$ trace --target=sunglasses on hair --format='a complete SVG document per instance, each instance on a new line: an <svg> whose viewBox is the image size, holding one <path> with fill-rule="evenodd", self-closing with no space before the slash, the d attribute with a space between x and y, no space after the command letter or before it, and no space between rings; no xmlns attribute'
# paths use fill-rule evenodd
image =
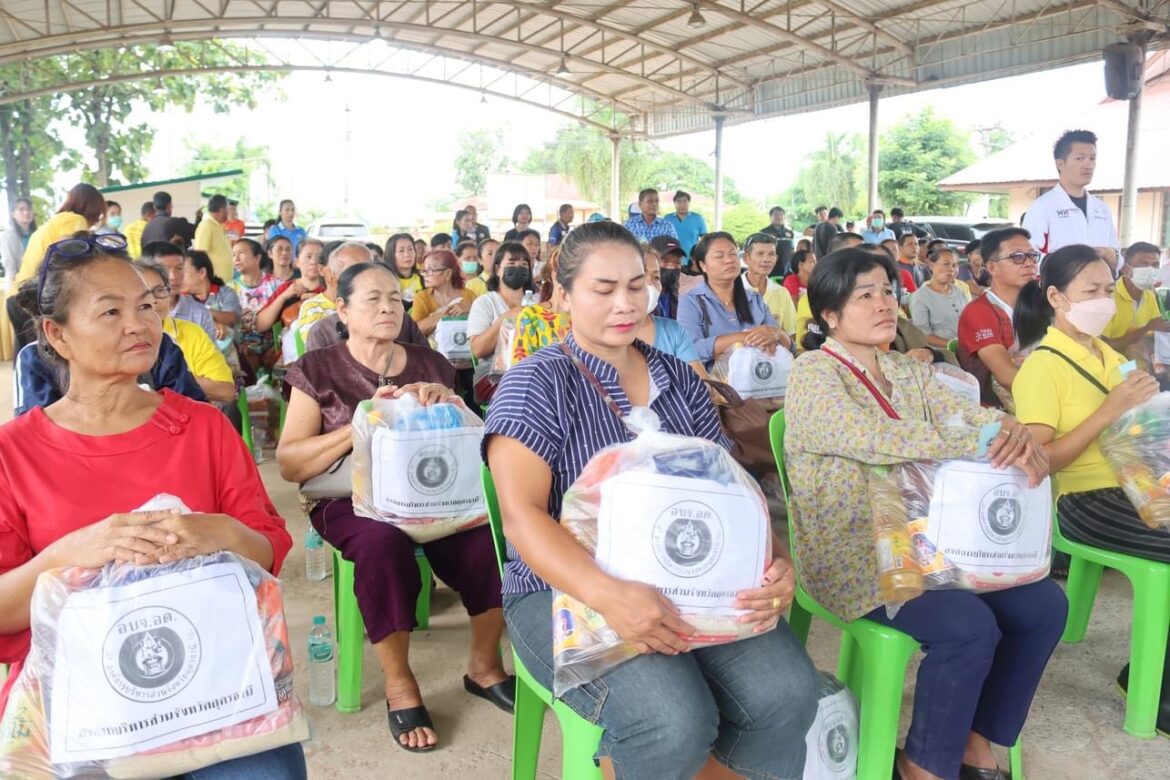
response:
<svg viewBox="0 0 1170 780"><path fill-rule="evenodd" d="M49 267L53 260L58 257L68 260L84 258L98 252L116 252L123 251L128 247L127 239L120 234L110 233L100 235L65 239L51 244L48 248L38 276L37 295L38 308L40 307Z"/></svg>
<svg viewBox="0 0 1170 780"><path fill-rule="evenodd" d="M1042 257L1041 253L1037 251L1029 252L1017 252L995 258L988 258L992 261L1008 260L1015 265L1021 265L1027 262L1039 263Z"/></svg>
<svg viewBox="0 0 1170 780"><path fill-rule="evenodd" d="M773 236L762 233L757 233L749 236L744 245L744 250L748 251L756 244L768 243L774 245L777 243L777 239Z"/></svg>

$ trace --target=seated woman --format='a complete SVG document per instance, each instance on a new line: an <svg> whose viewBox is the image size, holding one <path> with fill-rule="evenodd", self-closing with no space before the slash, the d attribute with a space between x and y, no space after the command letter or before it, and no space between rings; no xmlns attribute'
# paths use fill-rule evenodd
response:
<svg viewBox="0 0 1170 780"><path fill-rule="evenodd" d="M467 332L473 354L478 360L473 377L477 400L482 403L489 401L495 386L490 379L500 328L506 318L514 319L522 308L525 296L533 291L533 282L531 270L532 261L526 249L518 242L505 242L495 253L495 261L491 275L487 282L487 293L476 298L471 307L468 319Z"/></svg>
<svg viewBox="0 0 1170 780"><path fill-rule="evenodd" d="M271 274L282 283L290 281L294 276L295 272L293 243L289 239L281 234L268 239L264 246L267 267L265 271Z"/></svg>
<svg viewBox="0 0 1170 780"><path fill-rule="evenodd" d="M208 254L198 250L193 250L187 253L183 267L183 294L190 296L198 302L204 304L210 312L214 322L217 346L231 341L242 312L239 298L236 292L215 274L212 262Z"/></svg>
<svg viewBox="0 0 1170 780"><path fill-rule="evenodd" d="M282 323L286 327L290 326L296 319L301 302L324 291L324 282L319 261L324 247L323 243L316 239L307 238L299 244L295 262L297 275L287 280L276 289L256 318L256 329L262 331L270 330L276 323Z"/></svg>
<svg viewBox="0 0 1170 780"><path fill-rule="evenodd" d="M432 336L440 320L446 317L467 316L476 295L465 288L456 257L450 250L438 250L429 252L424 260L423 277L427 288L416 294L410 315L425 335Z"/></svg>
<svg viewBox="0 0 1170 780"><path fill-rule="evenodd" d="M421 264L425 253L425 242L415 242L409 234L401 233L390 236L387 241L383 261L398 279L406 311L410 311L415 295L424 288L421 271L417 264ZM422 243L422 250L418 245Z"/></svg>
<svg viewBox="0 0 1170 780"><path fill-rule="evenodd" d="M926 256L931 276L910 298L910 312L913 323L926 334L928 343L933 347L946 348L950 340L957 338L959 316L970 299L956 281L958 266L954 251L944 246L934 249Z"/></svg>
<svg viewBox="0 0 1170 780"><path fill-rule="evenodd" d="M637 331L636 337L647 344L690 365L700 376L706 378L707 374L688 332L675 320L653 314L658 308L658 302L662 292L662 285L658 255L653 249L644 248L643 262L646 276L645 280L649 303L649 313L643 320Z"/></svg>
<svg viewBox="0 0 1170 780"><path fill-rule="evenodd" d="M790 294L794 305L800 302L806 291L809 277L816 263L816 259L810 250L802 249L794 252L790 262L791 269L789 275L784 279L783 284Z"/></svg>
<svg viewBox="0 0 1170 780"><path fill-rule="evenodd" d="M685 638L694 631L652 586L607 575L588 552L558 525L562 496L597 450L631 438L624 424L569 356L557 348L541 350L505 374L489 410L484 450L496 484L509 550L504 587L505 615L515 651L539 683L552 688L551 585L599 612L613 629L643 653L593 681L566 693L562 701L583 717L605 729L598 753L611 777L663 780L728 777L726 767L747 777L799 778L805 761L805 734L816 714L813 665L782 619L776 629L732 644L692 649ZM635 407L650 407L666 431L728 444L704 386L691 368L635 338L638 326L649 308L640 246L632 234L613 222L596 222L574 229L563 242L556 275L573 322L567 346L592 371L617 407L627 414ZM778 541L763 587L738 594L746 623L777 621L792 599L793 572Z"/></svg>
<svg viewBox="0 0 1170 780"><path fill-rule="evenodd" d="M1068 607L1062 590L1051 580L982 595L960 590L928 591L906 603L892 620L881 600L866 471L870 466L975 456L980 426L998 420L1003 427L987 453L992 465L1021 467L1035 486L1047 475L1047 461L1025 426L997 411L985 409L932 381L928 366L899 353L881 351L893 339L899 310L894 288L898 270L885 253L851 247L820 259L810 279L808 297L819 333L806 336L810 350L797 359L788 380L785 455L791 487L791 523L803 586L824 606L846 622L863 617L898 629L920 641L927 652L917 677L913 716L904 752L898 755L894 776L910 780L1004 780L989 746L1015 744L1048 659L1063 630ZM973 427L953 427L948 424L956 415Z"/></svg>
<svg viewBox="0 0 1170 780"><path fill-rule="evenodd" d="M306 353L291 367L284 380L291 391L284 427L276 455L284 480L301 483L324 472L353 449L351 420L359 403L373 397L396 397L411 391L427 404L447 399L453 393L454 371L446 360L428 348L395 343L405 315L398 280L384 265L366 262L349 267L338 280L338 316L349 332L343 343ZM415 604L421 588L431 584L421 582L411 538L392 524L357 516L349 499L326 499L311 507L310 520L322 537L355 565L355 593L367 633L383 667L390 728L397 744L410 751L433 750L438 739L408 661L410 633L415 626ZM514 680L504 673L498 647L504 624L501 609L500 580L489 527L484 526L421 545L436 575L459 593L471 619L471 646L464 687L510 712L514 701Z"/></svg>
<svg viewBox="0 0 1170 780"><path fill-rule="evenodd" d="M728 232L716 232L703 236L691 251L692 265L700 270L705 279L680 298L677 320L690 334L700 358L708 370L719 356L738 344L760 348L772 353L777 347L789 348L792 340L779 326L758 292L747 289L740 274L737 244Z"/></svg>
<svg viewBox="0 0 1170 780"><path fill-rule="evenodd" d="M1047 453L1051 463L1061 532L1068 538L1088 545L1163 562L1170 562L1170 534L1147 527L1119 485L1098 444L1099 434L1124 414L1158 393L1158 380L1140 369L1123 376L1118 369L1128 359L1111 348L1099 337L1115 312L1112 269L1092 247L1072 244L1048 255L1041 266L1040 280L1022 287L1014 311L1014 326L1022 347L1036 346L1023 363L1011 387L1018 415ZM1170 678L1164 674L1157 728L1162 733L1170 732ZM1128 684L1128 664L1117 680L1124 690Z"/></svg>
<svg viewBox="0 0 1170 780"><path fill-rule="evenodd" d="M0 650L0 661L11 665L0 708L29 650L30 600L39 573L64 566L101 567L110 562L146 564L228 550L249 559L277 575L292 541L268 496L252 459L223 415L209 405L188 400L169 391L153 392L139 388L139 376L152 370L162 338L162 324L152 305L153 294L124 253L110 254L91 238L84 238L64 256L50 247L37 291L39 307L37 330L41 353L69 376L66 395L45 408L37 408L0 427L0 455L5 467L0 475ZM292 745L197 771L199 780L250 777L306 778L301 745ZM194 510L190 515L131 512L159 493L172 493Z"/></svg>
<svg viewBox="0 0 1170 780"><path fill-rule="evenodd" d="M257 369L262 363L270 367L276 361L272 350L274 342L272 330L258 327L257 317L282 283L278 278L262 270L264 265L271 262L259 244L253 240L244 238L237 241L232 250L234 268L240 275L228 285L236 293L241 309L241 315L236 331L236 336L240 354L251 370ZM287 239L276 239L287 243Z"/></svg>
<svg viewBox="0 0 1170 780"><path fill-rule="evenodd" d="M536 286L540 302L523 307L516 318L516 333L511 361L512 366L544 347L563 342L569 333L569 314L563 309L560 292L555 279L560 247L554 247L547 262L538 266Z"/></svg>

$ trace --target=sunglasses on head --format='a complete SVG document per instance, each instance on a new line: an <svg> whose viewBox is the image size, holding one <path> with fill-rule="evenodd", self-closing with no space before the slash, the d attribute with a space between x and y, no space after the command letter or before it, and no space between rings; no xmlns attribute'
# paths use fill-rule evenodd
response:
<svg viewBox="0 0 1170 780"><path fill-rule="evenodd" d="M49 267L55 258L70 260L83 258L99 252L123 252L128 246L127 239L120 234L109 233L93 236L70 238L53 243L48 248L38 276L37 295L38 307L41 303Z"/></svg>

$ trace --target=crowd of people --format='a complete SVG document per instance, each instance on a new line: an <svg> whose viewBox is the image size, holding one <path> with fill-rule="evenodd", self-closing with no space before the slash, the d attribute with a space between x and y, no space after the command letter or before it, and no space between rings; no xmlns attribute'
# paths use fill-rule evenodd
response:
<svg viewBox="0 0 1170 780"><path fill-rule="evenodd" d="M288 199L260 236L250 237L231 200L215 194L195 224L174 215L170 195L157 192L133 224L92 185L78 184L51 218L38 224L27 201L17 201L0 252L13 288L7 303L18 341L16 419L0 428L0 656L14 680L29 646L29 599L38 573L57 566L156 561L227 548L277 573L292 542L241 439L240 388L280 379L288 407L275 454L283 479L300 485L326 473L352 450L354 412L365 399L416 395L424 406L457 396L486 418L483 455L497 486L509 548L502 579L486 526L421 545L438 578L459 593L472 625L464 689L510 712L516 689L498 654L503 631L536 681L552 688L551 589L567 593L601 615L641 655L564 696L565 704L606 730L597 756L618 778L799 777L816 705L815 668L786 624L732 644L691 649L692 628L653 587L609 575L558 526L564 493L597 451L631 437L621 418L642 407L655 412L664 431L731 446L717 409L727 401L703 383L719 360L740 346L795 356L785 399L789 520L803 587L842 620L868 619L894 626L925 646L909 733L892 772L905 780L1002 779L990 744L1014 745L1066 617L1066 598L1052 578L992 593L929 590L889 617L880 597L865 472L870 466L976 456L981 425L1000 424L985 457L997 467L1018 467L1034 486L1051 474L1061 530L1070 540L1170 562L1170 536L1141 522L1096 444L1099 433L1170 381L1153 337L1170 329L1157 299L1164 253L1152 242L1120 247L1108 213L1088 191L1097 152L1092 133L1072 130L1054 145L1060 183L1031 208L1021 226L995 230L959 249L933 237L896 210L871 212L858 232L844 230L842 208L818 208L816 224L794 229L779 205L752 236L710 230L684 190L673 194L674 213L660 215L658 191L646 188L624 222L595 215L579 225L567 203L543 236L527 203L514 207L508 232L497 241L470 204L428 240L400 232L381 245L309 238ZM384 673L386 708L394 743L411 752L433 750L441 741L408 660L415 602L422 587L412 539L396 526L359 516L349 498L306 502L311 526L354 565L356 602ZM762 587L738 594L745 621L772 626L792 602L796 574L786 540L776 538ZM300 749L282 748L198 777L234 778L268 765L305 775ZM126 513L162 486L200 513L180 516ZM933 364L965 369L979 385L979 404L930 379ZM451 322L464 329L469 357L449 344ZM1159 727L1170 731L1170 679L1164 685ZM777 475L760 472L762 488L781 498Z"/></svg>

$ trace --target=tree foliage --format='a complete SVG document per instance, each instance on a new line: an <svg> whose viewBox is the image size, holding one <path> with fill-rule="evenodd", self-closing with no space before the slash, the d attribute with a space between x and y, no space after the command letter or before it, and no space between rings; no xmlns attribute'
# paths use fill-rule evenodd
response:
<svg viewBox="0 0 1170 780"><path fill-rule="evenodd" d="M486 187L486 175L505 169L509 163L503 151L504 135L502 130L491 131L479 129L462 131L459 140L459 153L454 160L456 183L464 196L482 194Z"/></svg>
<svg viewBox="0 0 1170 780"><path fill-rule="evenodd" d="M976 159L969 135L959 130L949 119L937 115L928 107L916 115L908 118L882 135L880 145L879 193L884 204L903 208L909 214L946 216L960 214L973 199L971 194L942 191L937 186L937 182L971 164Z"/></svg>
<svg viewBox="0 0 1170 780"><path fill-rule="evenodd" d="M861 201L865 193L865 163L864 142L860 134L829 133L825 136L823 146L806 158L794 184L781 195L770 200L768 206L778 205L784 207L788 217L788 224L794 227L815 222L815 210L818 206L839 207L847 214L854 214L865 208Z"/></svg>
<svg viewBox="0 0 1170 780"><path fill-rule="evenodd" d="M254 175L258 170L267 182L266 192L275 186L270 173L269 148L265 145L250 146L243 137L238 137L233 146L220 146L205 142L195 142L189 138L185 142L191 158L180 167L178 173L182 176L212 173L227 170L241 169L244 173L240 176L216 184L216 191L247 206L257 213L275 212L274 204L258 203L250 190Z"/></svg>
<svg viewBox="0 0 1170 780"><path fill-rule="evenodd" d="M742 244L747 237L767 226L769 222L767 211L756 204L746 201L742 201L726 209L723 214L722 229L730 234Z"/></svg>

